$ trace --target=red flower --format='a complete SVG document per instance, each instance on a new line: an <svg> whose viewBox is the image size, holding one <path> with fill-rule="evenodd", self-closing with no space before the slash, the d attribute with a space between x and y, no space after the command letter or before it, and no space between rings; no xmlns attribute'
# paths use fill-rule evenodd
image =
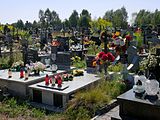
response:
<svg viewBox="0 0 160 120"><path fill-rule="evenodd" d="M125 37L127 41L131 41L132 37L130 35L126 35Z"/></svg>
<svg viewBox="0 0 160 120"><path fill-rule="evenodd" d="M99 58L103 58L102 57L105 53L104 52L100 52L98 55Z"/></svg>
<svg viewBox="0 0 160 120"><path fill-rule="evenodd" d="M100 58L104 61L108 60L108 58L107 54L103 54L102 58Z"/></svg>
<svg viewBox="0 0 160 120"><path fill-rule="evenodd" d="M109 52L105 55L107 56L107 60L111 62L112 62L116 59L115 58L112 53Z"/></svg>

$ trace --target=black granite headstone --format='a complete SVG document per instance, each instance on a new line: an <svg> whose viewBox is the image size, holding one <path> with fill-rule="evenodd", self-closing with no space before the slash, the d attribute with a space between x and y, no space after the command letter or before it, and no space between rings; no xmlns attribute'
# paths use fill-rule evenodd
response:
<svg viewBox="0 0 160 120"><path fill-rule="evenodd" d="M51 53L50 57L51 61L50 63L52 64L56 64L57 58L57 46L51 46Z"/></svg>
<svg viewBox="0 0 160 120"><path fill-rule="evenodd" d="M71 59L71 53L69 52L58 52L57 55L56 63L58 67L58 69L70 69L71 61L70 57Z"/></svg>
<svg viewBox="0 0 160 120"><path fill-rule="evenodd" d="M26 54L26 59L27 63L34 62L38 61L39 60L38 57L38 52L37 51L32 49L28 49L27 53Z"/></svg>
<svg viewBox="0 0 160 120"><path fill-rule="evenodd" d="M57 41L60 42L60 47L59 45L57 49L59 50L57 51L69 51L69 38L67 37L59 37L61 36L57 37Z"/></svg>

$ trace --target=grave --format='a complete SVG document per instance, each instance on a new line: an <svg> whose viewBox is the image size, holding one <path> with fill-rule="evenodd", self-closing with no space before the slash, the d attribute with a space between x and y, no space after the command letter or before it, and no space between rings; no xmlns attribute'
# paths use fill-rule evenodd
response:
<svg viewBox="0 0 160 120"><path fill-rule="evenodd" d="M44 72L40 72L40 76L29 76L28 80L25 80L25 78L21 78L23 79L19 78L19 76L20 72L12 72L12 78L8 78L8 70L6 69L4 70L0 70L0 86L1 88L6 87L8 88L10 94L14 96L25 97L27 96L29 92L28 91L28 86L32 84L34 84L38 82L44 81L44 79L47 73L50 77L51 76L61 73L63 73L66 71L58 70L58 71L54 73L45 71Z"/></svg>
<svg viewBox="0 0 160 120"><path fill-rule="evenodd" d="M87 69L86 69L88 73L95 73L96 72L96 68L94 67L93 66L93 60L94 60L96 56L94 55L86 55L85 60L86 58L86 63Z"/></svg>
<svg viewBox="0 0 160 120"><path fill-rule="evenodd" d="M84 89L97 82L100 80L100 77L96 77L98 76L94 74L89 74L85 72L84 71L84 76L78 76L74 77L72 81L66 81L62 83L62 88L58 88L57 90L57 84L53 87L49 85L49 86L46 87L44 84L44 82L40 82L29 86L30 90L31 102L32 106L33 104L42 108L48 109L53 111L57 111L57 108L62 109L62 110L65 109L66 105L71 98L73 94L80 90L80 89ZM35 91L39 93L37 95L35 92ZM38 104L37 101L40 101ZM36 96L39 95L39 97Z"/></svg>
<svg viewBox="0 0 160 120"><path fill-rule="evenodd" d="M160 107L160 94L158 94L158 99L156 100L146 99L144 94L142 98L140 98L136 97L134 91L133 93L133 89L130 90L119 96L117 98L118 103L120 108L119 110L119 114L122 119L132 118L134 120L159 120L160 118L160 113L159 115Z"/></svg>

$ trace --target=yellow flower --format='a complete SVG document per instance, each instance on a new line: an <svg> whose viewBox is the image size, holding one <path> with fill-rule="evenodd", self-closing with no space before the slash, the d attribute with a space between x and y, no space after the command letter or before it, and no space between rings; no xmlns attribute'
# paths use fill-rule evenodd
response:
<svg viewBox="0 0 160 120"><path fill-rule="evenodd" d="M97 65L95 60L92 64L93 68L94 67Z"/></svg>

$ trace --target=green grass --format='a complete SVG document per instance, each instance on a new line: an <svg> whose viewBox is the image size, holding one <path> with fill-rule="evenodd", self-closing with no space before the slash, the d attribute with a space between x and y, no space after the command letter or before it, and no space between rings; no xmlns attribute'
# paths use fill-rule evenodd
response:
<svg viewBox="0 0 160 120"><path fill-rule="evenodd" d="M70 120L81 120L84 116L84 120L86 120L92 118L95 114L96 111L102 107L106 105L113 99L115 99L115 98L126 90L126 87L124 83L120 80L106 81L102 80L100 84L96 86L92 86L91 88L84 91L80 92L76 94L74 99L69 102L67 111L66 112Z"/></svg>
<svg viewBox="0 0 160 120"><path fill-rule="evenodd" d="M65 115L61 114L54 114L52 113L47 115L46 112L46 111L39 109L34 108L26 103L26 102L21 101L21 99L19 102L19 99L11 98L9 99L5 99L1 102L0 103L0 116L3 115L3 116L7 116L7 118L15 118L15 119L19 117L24 118L22 119L27 119L44 120L60 120L65 118Z"/></svg>

